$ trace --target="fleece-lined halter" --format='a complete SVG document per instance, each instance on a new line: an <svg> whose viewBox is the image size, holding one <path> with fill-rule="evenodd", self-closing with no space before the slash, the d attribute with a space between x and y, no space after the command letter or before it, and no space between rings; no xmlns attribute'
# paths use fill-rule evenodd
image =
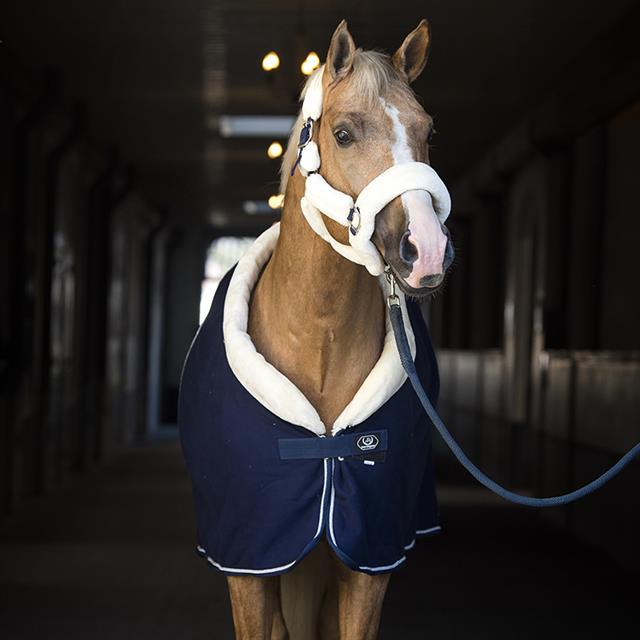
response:
<svg viewBox="0 0 640 640"><path fill-rule="evenodd" d="M367 184L355 200L347 194L331 187L319 173L320 157L317 144L312 140L314 123L318 121L322 112L323 94L322 83L324 66L310 80L303 103L302 112L304 123L300 136L298 157L291 172L299 165L302 174L306 177L305 194L301 200L301 209L311 228L340 254L351 261L365 266L372 275L377 276L383 273L385 264L382 257L371 240L374 232L376 215L392 200L410 190L426 190L431 196L434 210L440 222L444 223L450 213L451 201L448 190L436 172L429 165L419 162L408 162L392 165ZM349 228L349 246L338 241L328 232L322 214Z"/></svg>

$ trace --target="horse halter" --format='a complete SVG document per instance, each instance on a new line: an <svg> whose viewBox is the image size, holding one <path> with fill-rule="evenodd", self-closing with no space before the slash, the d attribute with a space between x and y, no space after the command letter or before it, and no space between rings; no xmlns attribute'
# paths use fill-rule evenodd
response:
<svg viewBox="0 0 640 640"><path fill-rule="evenodd" d="M429 165L419 162L406 162L393 165L377 176L364 187L355 201L347 194L331 187L319 173L320 157L317 144L312 140L314 123L321 117L323 98L322 80L324 66L311 79L307 88L302 107L304 122L298 146L298 156L291 172L292 176L297 165L306 179L304 196L300 199L302 212L312 229L341 255L354 263L364 265L373 276L381 275L385 268L384 260L371 239L375 229L375 216L392 200L410 190L423 190L430 194L435 212L441 224L445 222L450 212L451 202L448 190L436 172ZM322 214L349 228L349 245L339 242L328 232Z"/></svg>

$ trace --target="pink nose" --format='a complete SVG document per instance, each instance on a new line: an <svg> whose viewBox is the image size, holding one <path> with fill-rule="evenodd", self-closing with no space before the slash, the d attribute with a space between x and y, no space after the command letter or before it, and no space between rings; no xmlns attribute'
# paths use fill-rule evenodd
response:
<svg viewBox="0 0 640 640"><path fill-rule="evenodd" d="M412 288L433 287L437 286L443 281L445 266L445 254L448 240L445 234L441 232L434 242L420 243L419 239L407 233L401 242L400 254L403 261L407 264L411 264L412 269L410 275L405 279Z"/></svg>
<svg viewBox="0 0 640 640"><path fill-rule="evenodd" d="M445 266L445 257L448 240L433 209L430 195L423 191L409 191L403 197L403 202L409 218L409 228L401 240L400 255L407 266L411 266L411 272L405 279L408 285L416 289L427 287L434 287L440 284L444 276Z"/></svg>

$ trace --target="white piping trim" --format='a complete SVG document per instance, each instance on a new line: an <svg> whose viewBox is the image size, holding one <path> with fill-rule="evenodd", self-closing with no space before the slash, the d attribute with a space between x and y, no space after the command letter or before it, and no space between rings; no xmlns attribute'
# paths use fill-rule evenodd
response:
<svg viewBox="0 0 640 640"><path fill-rule="evenodd" d="M328 459L324 457L323 461L324 475L322 496L321 497L321 505L319 521L318 526L314 539L318 537L322 531L323 527L323 522L325 499L326 495L328 472Z"/></svg>
<svg viewBox="0 0 640 640"><path fill-rule="evenodd" d="M224 304L223 331L225 350L230 367L236 378L255 399L277 416L286 421L303 427L318 435L323 435L327 430L316 410L298 387L268 362L256 349L247 331L251 295L262 269L271 256L278 240L280 227L278 223L263 233L250 248L239 262L231 279ZM347 427L360 424L374 413L396 393L404 383L407 377L400 360L388 314L386 310L386 331L383 348L380 357L352 399L335 421L331 430L333 435ZM404 322L413 358L416 352L415 339L408 315L404 296L400 293L400 298ZM382 276L379 281L386 296L388 284Z"/></svg>
<svg viewBox="0 0 640 640"><path fill-rule="evenodd" d="M209 556L203 547L197 545L198 552L203 555L210 564L221 571L254 575L262 575L285 571L299 563L300 557L287 564L272 568L264 569L249 569L225 567ZM309 544L317 540L322 532L323 528L324 506L326 494L328 477L328 466L330 459L324 457L323 461L324 469L324 477L318 528L314 536ZM328 531L331 541L336 548L340 549L335 537L333 522L335 499L335 491L333 477L335 466L333 459L331 459L331 495L329 513ZM358 569L362 571L378 572L392 570L407 560L404 554L400 559L391 564L378 567L359 566ZM440 525L431 528L416 531L416 535L421 535L441 530ZM415 546L415 537L410 544L403 547L407 552Z"/></svg>
<svg viewBox="0 0 640 640"><path fill-rule="evenodd" d="M392 564L379 567L375 567L359 566L360 571L368 571L375 572L391 570L395 568L401 564L406 561L406 556L402 556L399 560Z"/></svg>
<svg viewBox="0 0 640 640"><path fill-rule="evenodd" d="M261 570L243 569L232 568L226 567L218 563L205 553L207 552L200 547L197 547L199 551L205 555L207 561L213 566L222 571L255 575L262 575L274 572L287 570L288 569L295 565L298 560L295 560L288 564L273 568Z"/></svg>
<svg viewBox="0 0 640 640"><path fill-rule="evenodd" d="M256 575L263 575L271 573L284 571L292 567L299 562L301 558L297 558L291 562L287 564L272 568L264 569L251 569L226 567L217 562L207 554L207 551L199 545L196 545L198 552L202 554L211 565L222 571L237 573ZM324 477L318 526L316 533L306 547L318 539L323 529L324 511L324 506L327 488L328 472L327 468L329 459L324 457L323 461L324 471Z"/></svg>
<svg viewBox="0 0 640 640"><path fill-rule="evenodd" d="M336 548L340 549L335 536L333 525L333 521L335 498L335 485L333 476L335 467L332 459L332 470L331 493L328 528L331 541ZM407 559L404 554L399 560L391 564L378 567L358 566L358 569L362 571L377 572L392 570L401 564ZM428 529L416 531L416 535L421 535L427 533L434 532L440 529L440 525ZM411 550L414 546L416 541L415 537L410 544L404 547L405 551Z"/></svg>
<svg viewBox="0 0 640 640"><path fill-rule="evenodd" d="M416 531L416 535L423 535L441 530L441 526L437 525L439 526L437 526L422 530L418 530Z"/></svg>
<svg viewBox="0 0 640 640"><path fill-rule="evenodd" d="M416 530L415 535L423 535L441 530L441 526L437 526L422 530ZM414 538L410 544L404 547L405 550L410 550L414 547L416 542L416 538Z"/></svg>
<svg viewBox="0 0 640 640"><path fill-rule="evenodd" d="M331 540L336 547L339 548L335 538L334 530L333 525L334 505L335 499L335 487L334 478L335 464L332 458L331 477L331 493L329 515L329 533Z"/></svg>

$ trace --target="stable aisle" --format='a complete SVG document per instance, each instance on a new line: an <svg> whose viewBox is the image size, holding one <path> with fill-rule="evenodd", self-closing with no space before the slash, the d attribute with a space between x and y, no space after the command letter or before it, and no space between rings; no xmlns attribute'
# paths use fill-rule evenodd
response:
<svg viewBox="0 0 640 640"><path fill-rule="evenodd" d="M194 534L190 489L176 442L163 442L123 454L105 467L72 481L66 489L24 506L0 529L0 639L5 640L208 640L233 637L225 580L198 558L193 550ZM444 532L438 537L417 543L405 567L394 575L383 614L381 640L444 639L625 638L638 631L631 612L637 607L640 581L637 573L626 575L605 556L558 532L531 510L508 506L474 487L444 485L440 491Z"/></svg>

